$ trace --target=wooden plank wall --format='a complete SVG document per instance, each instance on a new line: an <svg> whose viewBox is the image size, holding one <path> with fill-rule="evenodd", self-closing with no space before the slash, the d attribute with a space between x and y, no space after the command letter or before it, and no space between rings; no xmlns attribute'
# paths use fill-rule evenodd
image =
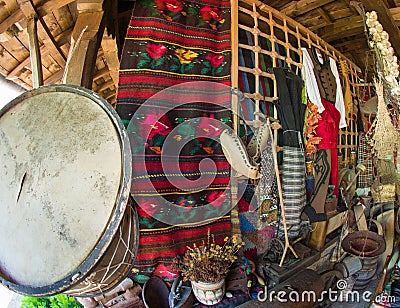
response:
<svg viewBox="0 0 400 308"><path fill-rule="evenodd" d="M240 43L236 47L232 46L233 63L237 63L236 57L238 57L237 49L241 48L249 50L254 58L254 67L237 65L237 72L245 72L254 75L255 83L255 88L249 93L245 92L244 94L256 103L256 108L259 108L260 102L265 101L271 102L277 99L277 87L274 75L267 70L261 65L259 60L261 56L269 60L273 67L283 66L284 61L296 73L300 75L302 67L302 54L301 47L315 47L336 60L339 69L339 60L346 61L348 69L347 73L349 78L353 102L352 110L347 110L347 128L341 130L339 136L339 142L338 147L342 157L341 163L346 164L350 162L351 152L356 149L358 141L358 136L356 124L357 116L357 106L360 98L359 87L355 86L360 82L358 75L360 69L343 55L308 29L281 13L261 2L256 0L241 0L237 7L238 25L232 24L232 28L234 32L245 31L251 33L254 43L251 45ZM270 95L266 97L261 94L259 84L260 77L269 80L272 85ZM239 89L238 78L238 74L232 74L232 86ZM270 48L266 49L261 47L259 43L260 40L266 40L269 44Z"/></svg>

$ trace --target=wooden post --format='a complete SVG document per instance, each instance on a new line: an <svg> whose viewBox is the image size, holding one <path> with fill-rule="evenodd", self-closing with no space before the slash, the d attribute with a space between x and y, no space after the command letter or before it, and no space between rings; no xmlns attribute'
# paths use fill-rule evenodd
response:
<svg viewBox="0 0 400 308"><path fill-rule="evenodd" d="M43 85L43 74L42 69L40 49L38 40L37 27L37 19L34 16L27 18L27 28L29 43L30 58L32 70L32 80L33 88L37 88Z"/></svg>
<svg viewBox="0 0 400 308"><path fill-rule="evenodd" d="M105 29L100 27L104 12L103 13L102 6L103 0L97 0L93 1L87 0L78 0L77 3L79 14L76 21L72 35L71 42L71 46L68 57L68 65L64 80L65 83L80 85L89 89L92 89L93 74L93 70L97 57L97 53L100 45L98 41L102 39L102 33L100 33L99 29ZM83 33L82 38L78 44L76 44L78 37Z"/></svg>

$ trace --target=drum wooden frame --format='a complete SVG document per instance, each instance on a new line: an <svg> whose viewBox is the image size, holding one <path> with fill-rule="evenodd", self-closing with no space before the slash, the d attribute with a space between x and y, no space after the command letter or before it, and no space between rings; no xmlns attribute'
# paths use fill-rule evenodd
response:
<svg viewBox="0 0 400 308"><path fill-rule="evenodd" d="M0 208L3 214L0 220L0 246L0 282L8 288L16 292L33 296L45 296L63 292L74 295L91 296L107 291L123 280L130 270L135 259L138 245L138 220L136 212L128 202L131 182L131 152L129 140L123 124L114 110L105 100L93 92L81 87L69 85L53 85L39 88L22 94L0 110Z"/></svg>

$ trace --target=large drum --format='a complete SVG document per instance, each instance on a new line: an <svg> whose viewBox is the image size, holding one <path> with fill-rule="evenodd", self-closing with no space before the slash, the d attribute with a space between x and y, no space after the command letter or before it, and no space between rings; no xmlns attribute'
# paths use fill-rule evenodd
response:
<svg viewBox="0 0 400 308"><path fill-rule="evenodd" d="M44 296L63 292L80 296L91 296L107 291L123 280L130 270L135 259L138 242L138 216L128 200L131 180L131 154L129 140L118 115L106 101L94 93L81 87L66 85L51 85L27 92L12 101L0 111L0 282L13 291L33 296Z"/></svg>

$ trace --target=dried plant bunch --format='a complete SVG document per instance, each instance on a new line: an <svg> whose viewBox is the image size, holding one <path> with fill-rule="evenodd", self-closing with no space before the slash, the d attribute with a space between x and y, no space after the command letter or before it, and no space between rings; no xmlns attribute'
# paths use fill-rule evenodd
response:
<svg viewBox="0 0 400 308"><path fill-rule="evenodd" d="M371 48L375 50L379 61L381 65L380 69L385 81L386 81L391 89L392 95L400 95L399 71L399 67L398 60L394 53L394 50L389 40L389 36L387 32L383 30L383 28L378 19L377 13L374 11L366 13L366 24L369 30L370 38L371 38L369 42Z"/></svg>
<svg viewBox="0 0 400 308"><path fill-rule="evenodd" d="M240 239L240 236L234 235L231 237L226 237L223 244L219 245L215 243L213 234L210 241L210 234L208 234L207 244L203 241L202 245L198 246L195 243L193 247L189 247L186 253L182 256L175 258L172 268L180 272L183 278L183 280L207 282L212 283L217 282L225 278L231 266L237 259L236 255L239 250L244 244Z"/></svg>

